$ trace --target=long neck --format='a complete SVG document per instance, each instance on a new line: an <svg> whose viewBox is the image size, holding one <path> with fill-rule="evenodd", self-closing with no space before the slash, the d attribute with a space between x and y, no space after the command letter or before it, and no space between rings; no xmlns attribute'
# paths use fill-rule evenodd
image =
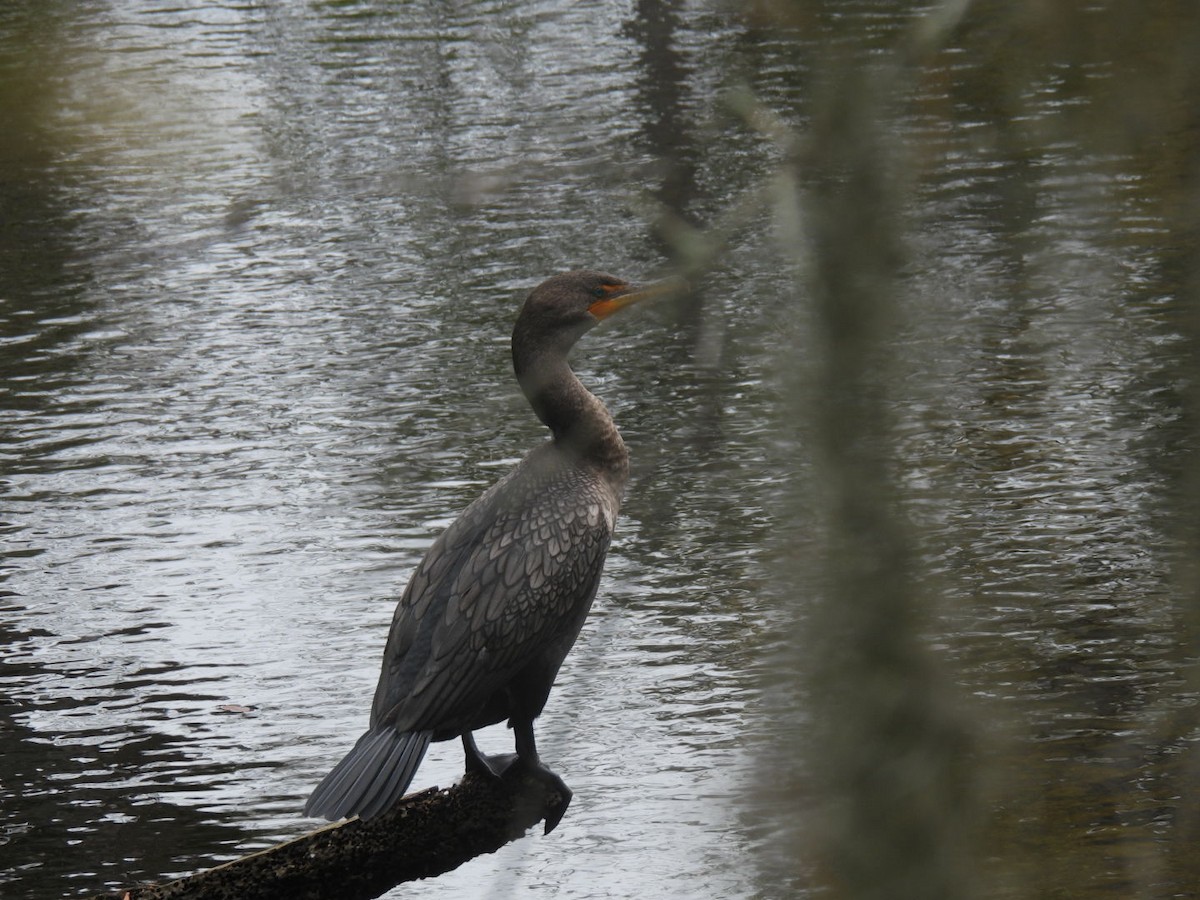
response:
<svg viewBox="0 0 1200 900"><path fill-rule="evenodd" d="M584 461L600 466L618 486L623 485L628 475L628 453L611 415L601 400L586 389L570 368L564 352L555 349L529 350L513 344L514 369L522 389L538 418L551 430L556 445L565 452Z"/></svg>

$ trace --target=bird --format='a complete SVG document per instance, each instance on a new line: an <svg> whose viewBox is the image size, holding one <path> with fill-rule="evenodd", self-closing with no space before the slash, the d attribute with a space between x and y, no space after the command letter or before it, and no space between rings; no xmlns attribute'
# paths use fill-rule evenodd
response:
<svg viewBox="0 0 1200 900"><path fill-rule="evenodd" d="M629 474L629 453L606 405L583 385L568 364L568 353L584 334L608 316L637 302L677 289L671 281L642 285L595 271L579 270L553 276L527 294L512 333L512 360L517 382L536 416L550 430L550 437L474 501L434 542L411 576L391 622L367 731L310 794L304 812L311 817L373 819L394 807L407 790L431 742L461 738L467 772L499 777L511 772L529 775L556 791L560 802L546 813L545 833L556 827L572 797L569 788L539 758L532 724L543 710L557 674L580 631L594 600ZM515 753L486 757L476 746L473 731L506 720L514 733Z"/></svg>

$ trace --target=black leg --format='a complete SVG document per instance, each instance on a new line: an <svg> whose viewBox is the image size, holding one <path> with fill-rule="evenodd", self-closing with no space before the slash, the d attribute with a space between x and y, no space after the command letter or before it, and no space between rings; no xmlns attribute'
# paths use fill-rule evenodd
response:
<svg viewBox="0 0 1200 900"><path fill-rule="evenodd" d="M511 723L514 731L516 754L523 764L532 767L540 767L540 760L537 750L532 720Z"/></svg>

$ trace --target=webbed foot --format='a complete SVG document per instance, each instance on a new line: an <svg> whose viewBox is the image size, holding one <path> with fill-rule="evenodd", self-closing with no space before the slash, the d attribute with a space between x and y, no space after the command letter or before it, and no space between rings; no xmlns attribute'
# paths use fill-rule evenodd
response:
<svg viewBox="0 0 1200 900"><path fill-rule="evenodd" d="M559 824L566 812L573 797L573 792L559 776L539 761L529 762L518 757L505 770L504 777L508 778L533 781L540 787L543 801L545 805L544 826L544 834L549 834Z"/></svg>
<svg viewBox="0 0 1200 900"><path fill-rule="evenodd" d="M488 775L498 778L502 777L517 759L517 755L513 753L486 755L481 753L473 759L468 758L465 771L469 773Z"/></svg>
<svg viewBox="0 0 1200 900"><path fill-rule="evenodd" d="M470 733L461 735L465 753L465 773L485 775L497 778L501 778L517 759L517 754L513 753L492 755L485 755L479 749Z"/></svg>

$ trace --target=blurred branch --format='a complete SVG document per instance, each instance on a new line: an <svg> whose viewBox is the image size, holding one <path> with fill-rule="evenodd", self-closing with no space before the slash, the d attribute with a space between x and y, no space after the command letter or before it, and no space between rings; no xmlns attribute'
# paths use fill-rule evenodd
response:
<svg viewBox="0 0 1200 900"><path fill-rule="evenodd" d="M897 510L888 392L888 349L901 290L897 276L903 248L886 136L886 89L867 73L844 68L836 72L814 119L806 160L809 189L804 201L813 263L806 286L817 311L819 363L810 403L817 450L815 482L821 486L815 499L825 529L818 562L823 596L816 601L804 662L815 719L809 757L827 811L818 852L825 857L839 896L862 898L946 898L966 895L964 824L969 799L966 731L946 700L944 684L919 636L919 619L924 603L915 586L910 527Z"/></svg>
<svg viewBox="0 0 1200 900"><path fill-rule="evenodd" d="M950 36L963 20L972 5L973 0L944 0L916 19L909 33L905 50L910 61L914 63L922 62L945 45Z"/></svg>

